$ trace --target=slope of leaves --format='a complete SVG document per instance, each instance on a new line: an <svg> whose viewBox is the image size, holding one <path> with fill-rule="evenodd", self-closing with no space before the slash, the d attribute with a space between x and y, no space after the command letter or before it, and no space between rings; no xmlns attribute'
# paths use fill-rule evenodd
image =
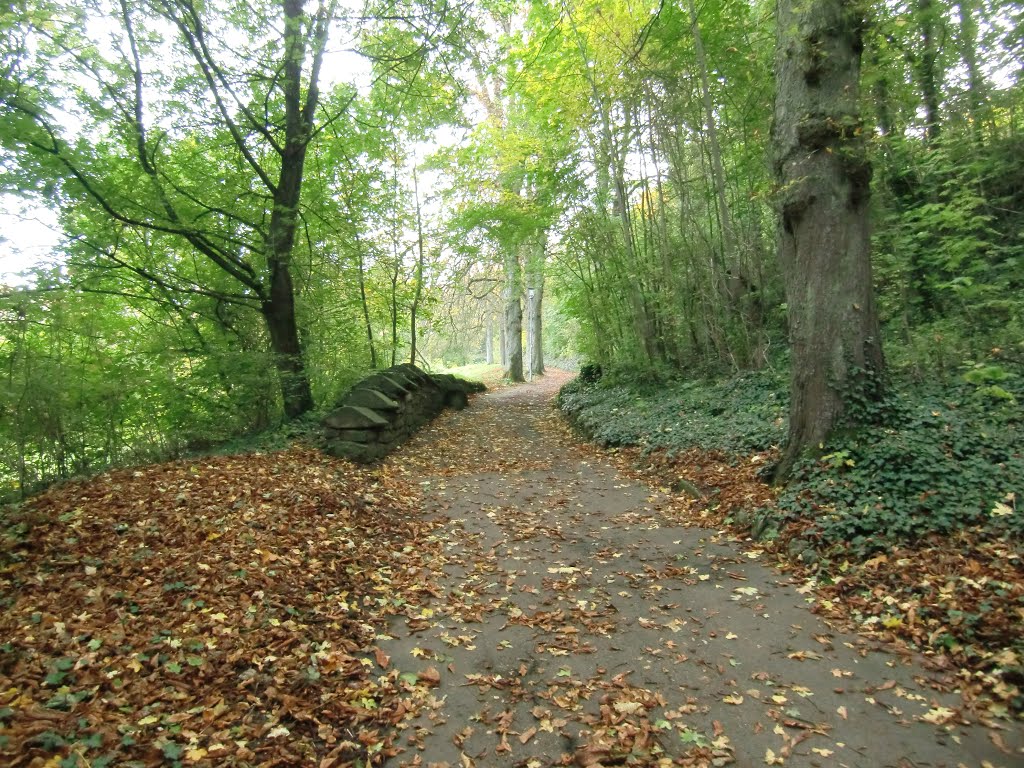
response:
<svg viewBox="0 0 1024 768"><path fill-rule="evenodd" d="M385 470L362 470L298 446L283 452L185 461L108 473L88 482L62 485L6 515L0 580L0 761L7 765L274 765L371 765L392 749L384 727L403 719L420 696L415 677L401 676L372 644L385 616L404 611L429 589L425 570L439 551L432 524L417 518L415 492Z"/></svg>

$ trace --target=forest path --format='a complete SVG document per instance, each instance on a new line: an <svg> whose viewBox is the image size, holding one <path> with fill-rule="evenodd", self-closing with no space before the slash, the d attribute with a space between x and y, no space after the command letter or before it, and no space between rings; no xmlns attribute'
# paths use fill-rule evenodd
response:
<svg viewBox="0 0 1024 768"><path fill-rule="evenodd" d="M444 573L435 575L442 590L415 618L397 617L381 647L394 667L434 686L424 711L397 743L405 749L387 766L482 767L733 765L850 766L1019 766L1021 729L994 731L964 724L950 682L925 669L916 656L881 652L869 639L835 630L807 609L808 596L785 576L761 563L761 550L713 530L689 527L658 509L667 499L657 491L623 477L599 452L578 443L565 428L550 401L569 375L554 371L533 384L498 390L476 398L467 410L442 416L388 461L392 468L423 487L427 511L448 517Z"/></svg>

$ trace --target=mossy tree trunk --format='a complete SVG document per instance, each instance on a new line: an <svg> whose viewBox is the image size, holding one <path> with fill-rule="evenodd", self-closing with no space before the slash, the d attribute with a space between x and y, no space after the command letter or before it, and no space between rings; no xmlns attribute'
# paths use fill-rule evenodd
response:
<svg viewBox="0 0 1024 768"><path fill-rule="evenodd" d="M840 0L778 0L776 67L777 91L773 132L774 168L778 185L779 258L787 297L792 367L790 425L787 445L775 477L784 482L800 456L821 446L842 419L848 402L876 398L879 376L884 366L872 285L868 208L871 173L859 112L859 84L865 3Z"/></svg>

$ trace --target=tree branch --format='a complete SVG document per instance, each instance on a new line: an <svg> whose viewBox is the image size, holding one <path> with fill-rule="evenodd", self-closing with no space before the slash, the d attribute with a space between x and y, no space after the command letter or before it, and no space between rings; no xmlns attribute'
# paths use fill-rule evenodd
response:
<svg viewBox="0 0 1024 768"><path fill-rule="evenodd" d="M197 65L200 69L213 97L219 112L236 146L243 157L272 195L276 193L277 187L266 171L252 153L237 124L231 116L224 101L218 82L213 70L215 64L209 56L205 43L202 39L205 34L201 22L190 3L184 4L191 9L190 15L195 25L195 30L175 11L174 4L168 0L162 0L162 4L169 18L179 30ZM272 142L273 148L280 154L281 148Z"/></svg>

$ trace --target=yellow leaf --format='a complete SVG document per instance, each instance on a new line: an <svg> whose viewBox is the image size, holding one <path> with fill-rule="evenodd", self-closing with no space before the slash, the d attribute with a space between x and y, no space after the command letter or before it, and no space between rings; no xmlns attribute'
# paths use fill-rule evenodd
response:
<svg viewBox="0 0 1024 768"><path fill-rule="evenodd" d="M774 751L770 749L766 749L765 758L765 763L769 765L780 765L784 764L784 759L775 755Z"/></svg>
<svg viewBox="0 0 1024 768"><path fill-rule="evenodd" d="M1013 515L1014 509L1006 504L999 502L997 502L989 514L993 517L1004 517Z"/></svg>
<svg viewBox="0 0 1024 768"><path fill-rule="evenodd" d="M833 750L822 748L812 747L811 751L824 757L828 757L835 753Z"/></svg>
<svg viewBox="0 0 1024 768"><path fill-rule="evenodd" d="M208 754L206 749L200 748L194 748L186 751L185 756L187 760L195 762L201 760Z"/></svg>
<svg viewBox="0 0 1024 768"><path fill-rule="evenodd" d="M644 709L644 705L639 702L617 701L613 703L613 708L620 714L636 714Z"/></svg>
<svg viewBox="0 0 1024 768"><path fill-rule="evenodd" d="M954 711L945 707L938 706L931 709L924 715L920 717L923 721L935 724L943 724L952 719L955 715Z"/></svg>
<svg viewBox="0 0 1024 768"><path fill-rule="evenodd" d="M731 694L723 697L723 702L728 704L737 705L742 704L745 698L741 695L735 694Z"/></svg>

